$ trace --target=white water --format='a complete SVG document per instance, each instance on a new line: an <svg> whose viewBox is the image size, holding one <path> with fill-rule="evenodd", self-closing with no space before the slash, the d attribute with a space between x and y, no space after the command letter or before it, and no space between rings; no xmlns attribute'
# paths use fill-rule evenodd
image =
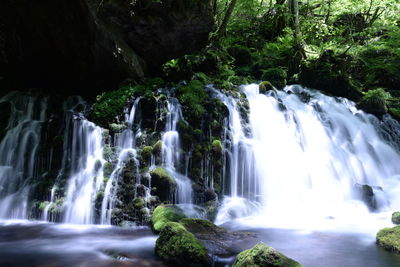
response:
<svg viewBox="0 0 400 267"><path fill-rule="evenodd" d="M337 99L296 86L286 87L285 92L271 93L267 95L259 94L257 85L249 85L242 88L247 97L250 107L250 136L245 135L235 99L220 94L216 96L227 105L230 112L230 120L229 127L232 146L227 160L231 163L227 174L230 178L230 194L226 197L215 222L220 224L236 218L242 218L241 221L257 227L270 227L303 229L348 228L363 228L374 231L385 225L390 225L389 213L400 208L400 157L398 152L384 141L375 128L377 119L356 109L353 103L344 99ZM373 186L377 211L373 214L361 199L357 185L367 184ZM297 95L311 99L306 104Z"/></svg>
<svg viewBox="0 0 400 267"><path fill-rule="evenodd" d="M166 122L165 131L162 136L162 163L165 168L174 179L177 183L177 190L175 198L178 204L189 204L193 203L193 191L191 182L189 178L179 172L179 165L181 162L180 157L181 151L179 138L179 134L176 127L179 120L183 119L183 117L180 105L177 99L173 98L168 98L168 112L166 118Z"/></svg>
<svg viewBox="0 0 400 267"><path fill-rule="evenodd" d="M118 157L118 161L105 187L101 210L101 224L111 224L112 215L112 211L115 206L116 197L118 190L118 181L120 178L120 173L125 164L127 160L131 159L136 161L136 177L140 177L139 172L138 166L139 164L136 159L137 155L135 147L136 147L135 140L136 140L136 136L140 135L140 127L135 131L134 125L136 112L140 99L141 98L137 98L134 103L130 111L125 113L125 121L128 127L121 133L116 135L114 143L117 145L120 150ZM140 180L135 182L140 183Z"/></svg>
<svg viewBox="0 0 400 267"><path fill-rule="evenodd" d="M94 223L94 202L97 194L103 182L103 166L104 162L103 155L103 146L102 129L94 124L86 120L75 119L73 129L73 141L71 162L73 175L69 179L67 187L66 200L64 204L66 209L65 217L64 221L69 223L86 224Z"/></svg>
<svg viewBox="0 0 400 267"><path fill-rule="evenodd" d="M0 98L0 103L5 102L10 103L11 109L11 115L8 122L6 134L0 144L0 218L15 218L22 219L27 218L28 200L32 183L37 176L38 149L40 144L42 125L46 119L47 105L47 100L29 96L20 95L16 92Z"/></svg>

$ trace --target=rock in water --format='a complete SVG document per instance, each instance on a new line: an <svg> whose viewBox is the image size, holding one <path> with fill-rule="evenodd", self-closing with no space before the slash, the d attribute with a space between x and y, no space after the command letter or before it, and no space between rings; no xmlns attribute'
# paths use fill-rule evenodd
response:
<svg viewBox="0 0 400 267"><path fill-rule="evenodd" d="M400 212L395 212L392 214L392 218L391 219L394 224L400 224Z"/></svg>
<svg viewBox="0 0 400 267"><path fill-rule="evenodd" d="M184 226L176 222L168 222L161 231L159 237L156 242L155 250L157 255L166 262L173 264L175 266L209 266L211 263L206 249L194 235L186 230Z"/></svg>
<svg viewBox="0 0 400 267"><path fill-rule="evenodd" d="M379 231L376 238L376 243L387 250L395 252L400 253L400 226L396 226L392 228L385 228Z"/></svg>
<svg viewBox="0 0 400 267"><path fill-rule="evenodd" d="M302 267L302 265L292 259L289 258L273 248L262 243L258 243L257 245L250 249L242 252L238 255L233 267Z"/></svg>

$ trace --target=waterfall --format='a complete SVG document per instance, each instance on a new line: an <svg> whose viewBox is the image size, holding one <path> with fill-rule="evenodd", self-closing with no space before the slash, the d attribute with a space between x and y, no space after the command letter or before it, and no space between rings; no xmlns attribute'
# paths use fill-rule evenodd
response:
<svg viewBox="0 0 400 267"><path fill-rule="evenodd" d="M116 197L118 190L118 180L120 179L121 173L120 173L124 165L128 159L133 159L136 163L136 177L139 178L140 177L138 168L139 164L136 159L136 148L135 140L137 135L140 135L140 127L135 131L134 123L137 110L140 99L141 98L137 98L134 103L130 111L125 111L125 121L128 127L120 133L116 135L114 142L120 149L116 166L112 172L104 190L104 196L102 201L101 210L101 224L111 224L112 211L115 205ZM137 180L136 183L139 184L141 180Z"/></svg>
<svg viewBox="0 0 400 267"><path fill-rule="evenodd" d="M228 134L231 144L227 153L226 176L223 180L231 186L216 219L216 223L222 223L238 217L255 216L259 218L259 224L278 227L317 227L328 221L344 221L352 223L366 224L373 213L377 214L400 208L399 185L400 173L399 152L384 139L382 132L390 133L389 127L383 132L377 118L356 109L355 104L345 99L330 97L317 92L296 86L287 86L284 91L270 91L265 95L259 93L258 84L241 87L249 103L249 134L246 134L244 122L235 99L219 93L215 95L228 107L230 113ZM398 125L393 131L400 131Z"/></svg>
<svg viewBox="0 0 400 267"><path fill-rule="evenodd" d="M72 175L69 179L67 189L65 204L66 209L65 222L83 224L94 223L94 216L93 211L94 201L97 194L103 181L103 147L102 132L101 128L90 122L84 119L77 119L74 121L73 134L73 142L71 162L72 164Z"/></svg>
<svg viewBox="0 0 400 267"><path fill-rule="evenodd" d="M11 114L6 129L7 131L0 144L0 218L13 218L24 219L28 217L28 202L32 184L39 175L38 170L38 153L40 145L42 126L47 118L47 99L42 99L32 96L24 95L14 92L0 99L0 103L9 103L11 107Z"/></svg>
<svg viewBox="0 0 400 267"><path fill-rule="evenodd" d="M189 178L178 171L181 163L180 158L181 151L179 138L179 134L177 130L177 124L179 120L183 120L183 117L180 105L177 99L170 97L168 101L165 131L162 136L162 163L166 170L174 177L177 184L177 195L175 198L178 204L191 204L193 201L193 191L191 182Z"/></svg>

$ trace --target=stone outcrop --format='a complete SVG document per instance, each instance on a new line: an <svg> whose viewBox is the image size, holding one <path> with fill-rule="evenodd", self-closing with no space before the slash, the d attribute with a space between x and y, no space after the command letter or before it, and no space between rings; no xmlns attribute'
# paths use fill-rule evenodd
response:
<svg viewBox="0 0 400 267"><path fill-rule="evenodd" d="M68 89L69 94L74 88L76 92L90 94L90 89L95 91L115 87L126 78L137 78L156 73L164 62L202 48L206 43L214 25L210 1L174 0L153 1L147 0L63 0L56 1L48 0L35 1L20 0L5 0L0 2L0 84L8 90L27 87Z"/></svg>

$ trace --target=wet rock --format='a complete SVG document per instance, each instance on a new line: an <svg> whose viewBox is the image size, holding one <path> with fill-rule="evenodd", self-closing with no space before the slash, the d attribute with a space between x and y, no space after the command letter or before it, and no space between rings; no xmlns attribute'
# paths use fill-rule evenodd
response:
<svg viewBox="0 0 400 267"><path fill-rule="evenodd" d="M175 180L169 174L164 168L158 167L150 171L152 187L153 186L157 188L156 194L159 197L161 201L169 201L173 200L174 193L176 189L177 185Z"/></svg>
<svg viewBox="0 0 400 267"><path fill-rule="evenodd" d="M171 205L159 205L154 211L151 218L152 228L154 232L159 233L165 226L168 222L178 222L185 217L182 210L179 207Z"/></svg>
<svg viewBox="0 0 400 267"><path fill-rule="evenodd" d="M142 0L135 1L101 0L61 0L56 2L49 0L34 2L26 0L17 1L5 0L0 2L0 15L4 39L4 49L0 63L0 71L5 80L15 83L22 88L53 88L56 83L58 89L65 88L69 95L73 89L76 93L91 95L98 90L115 87L127 77L139 78L158 70L164 62L198 50L207 44L209 33L213 30L214 20L211 1L200 1L184 0L177 2L173 0L154 1Z"/></svg>
<svg viewBox="0 0 400 267"><path fill-rule="evenodd" d="M385 228L381 230L377 233L376 241L377 245L378 245L384 248L389 251L400 253L400 226L396 226L392 228Z"/></svg>
<svg viewBox="0 0 400 267"><path fill-rule="evenodd" d="M257 245L250 249L242 252L238 255L233 267L294 267L301 267L302 265L294 260L287 257L278 251L273 248L262 243L258 243Z"/></svg>
<svg viewBox="0 0 400 267"><path fill-rule="evenodd" d="M270 90L276 91L275 87L268 81L264 81L259 84L259 90L260 94L264 94L268 91L272 91Z"/></svg>
<svg viewBox="0 0 400 267"><path fill-rule="evenodd" d="M391 220L394 224L400 224L400 212L394 212L392 215Z"/></svg>
<svg viewBox="0 0 400 267"><path fill-rule="evenodd" d="M209 266L211 262L206 249L198 239L191 233L187 231L183 225L175 222L167 222L161 231L156 243L155 251L158 256L165 261L176 266Z"/></svg>
<svg viewBox="0 0 400 267"><path fill-rule="evenodd" d="M367 206L372 211L377 209L377 203L375 198L374 189L369 185L363 184L365 185L360 184L356 184L355 187L357 193L359 197Z"/></svg>

